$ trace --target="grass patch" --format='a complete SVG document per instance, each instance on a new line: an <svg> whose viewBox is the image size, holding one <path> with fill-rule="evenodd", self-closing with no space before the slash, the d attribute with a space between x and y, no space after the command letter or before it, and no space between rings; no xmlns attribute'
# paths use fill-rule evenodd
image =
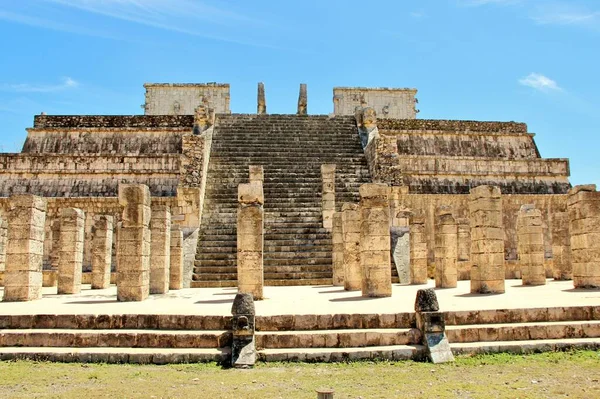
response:
<svg viewBox="0 0 600 399"><path fill-rule="evenodd" d="M335 398L391 398L395 397L476 398L552 398L556 397L587 398L600 397L600 352L578 351L520 355L501 354L478 356L460 356L455 363L438 365L408 361L400 362L360 362L321 364L287 363L261 363L251 370L224 369L215 364L194 364L161 366L145 365L69 364L22 361L0 362L0 398L60 397L65 398L261 398L316 398L315 389L323 387L336 389Z"/></svg>

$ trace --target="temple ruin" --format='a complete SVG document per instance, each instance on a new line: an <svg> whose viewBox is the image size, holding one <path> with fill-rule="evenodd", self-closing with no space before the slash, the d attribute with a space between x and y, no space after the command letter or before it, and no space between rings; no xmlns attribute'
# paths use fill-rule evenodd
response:
<svg viewBox="0 0 600 399"><path fill-rule="evenodd" d="M544 159L525 123L417 119L417 89L334 87L332 114L311 115L307 84L300 85L297 110L288 114L267 114L268 86L258 83L257 114L236 114L230 110L230 85L211 83L203 84L146 84L145 115L36 115L20 154L0 154L0 285L4 285L3 301L30 301L42 298L43 288L56 287L59 294L75 295L88 283L95 290L105 290L116 284L118 301L137 302L185 288L238 287L240 294L251 294L254 300L270 300L263 292L269 286L334 286L343 291L355 291L366 300L382 300L393 295L393 284L422 285L434 278L436 289L452 289L466 279L471 295L506 293L506 280L522 279L522 284L541 290L547 279L572 280L572 288L600 288L600 196L594 185L570 187L568 159ZM280 331L276 321L269 325L257 316L257 331ZM297 330L320 329L317 319ZM395 325L415 325L414 316ZM265 347L264 338L257 334L256 347ZM413 336L405 342L421 343L421 336ZM223 329L230 325L223 319L216 324ZM451 343L456 336L452 329L447 332ZM377 325L394 326L382 318ZM340 325L352 328L350 318Z"/></svg>

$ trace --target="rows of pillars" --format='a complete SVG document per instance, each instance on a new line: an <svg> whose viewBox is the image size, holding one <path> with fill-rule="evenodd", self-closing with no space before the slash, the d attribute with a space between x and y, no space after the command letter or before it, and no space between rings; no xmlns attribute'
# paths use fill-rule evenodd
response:
<svg viewBox="0 0 600 399"><path fill-rule="evenodd" d="M179 226L171 226L169 207L158 205L151 212L149 191L146 185L121 185L118 198L123 208L122 220L117 232L117 300L122 301L142 301L151 293L164 293L171 289L181 289L183 285L183 235ZM31 195L17 195L9 198L9 209L6 219L5 229L1 229L4 220L0 219L0 243L6 250L4 277L4 301L29 301L41 298L43 281L42 272L47 204L44 198ZM62 208L57 221L52 226L56 248L52 264L57 270L57 294L77 294L81 292L85 229L85 212L76 208ZM92 271L91 276L92 289L104 289L110 287L114 224L113 217L108 215L95 215L93 220L91 244ZM151 267L150 253L154 254ZM6 240L2 241L4 232Z"/></svg>

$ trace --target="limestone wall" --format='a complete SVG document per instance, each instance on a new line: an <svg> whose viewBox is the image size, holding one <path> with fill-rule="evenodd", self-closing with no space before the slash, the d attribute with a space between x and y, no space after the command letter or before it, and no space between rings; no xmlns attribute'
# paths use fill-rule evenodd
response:
<svg viewBox="0 0 600 399"><path fill-rule="evenodd" d="M438 130L412 131L408 130L398 131L389 131L380 129L379 132L385 135L395 135L397 142L398 153L402 155L429 155L475 157L514 159L531 159L539 157L532 134L516 133L492 133L470 132L457 132Z"/></svg>
<svg viewBox="0 0 600 399"><path fill-rule="evenodd" d="M36 115L34 118L34 128L39 129L62 128L60 129L71 128L171 128L175 128L179 127L191 129L194 123L194 119L193 115Z"/></svg>
<svg viewBox="0 0 600 399"><path fill-rule="evenodd" d="M76 127L72 128L32 128L27 130L28 134L22 150L23 153L95 154L112 154L137 155L181 153L181 136L192 129L187 127L158 128L150 127L126 127L122 128L90 127Z"/></svg>
<svg viewBox="0 0 600 399"><path fill-rule="evenodd" d="M334 99L334 115L354 115L356 106L370 107L375 109L378 115L385 118L393 118L412 119L416 118L417 111L415 106L416 102L415 96L417 92L417 89L397 88L374 88L352 87L337 87L333 89Z"/></svg>
<svg viewBox="0 0 600 399"><path fill-rule="evenodd" d="M369 107L374 108L378 115L385 118L391 118L412 119L416 118L417 111L415 106L416 102L415 96L417 92L417 89L399 88L375 88L353 87L337 87L333 89L334 99L334 115L354 115L357 106Z"/></svg>
<svg viewBox="0 0 600 399"><path fill-rule="evenodd" d="M208 102L210 108L214 108L216 113L230 113L230 88L229 84L219 84L215 83L199 84L164 84L148 83L144 85L146 92L145 115L193 115L196 108L204 102Z"/></svg>
<svg viewBox="0 0 600 399"><path fill-rule="evenodd" d="M570 188L568 177L570 173L568 159L540 159L531 135L526 133L526 125L515 123L455 121L400 121L384 120L377 122L378 130L372 136L365 150L371 174L376 182L409 186L411 192L429 194L447 193L466 194L471 188L481 185L499 186L504 194L565 194Z"/></svg>
<svg viewBox="0 0 600 399"><path fill-rule="evenodd" d="M14 194L29 193L46 197L116 196L118 183L137 183L149 185L152 195L159 196L174 196L178 183L180 156L176 155L116 156L96 156L92 155L80 156L61 154L0 154L0 196L6 197Z"/></svg>

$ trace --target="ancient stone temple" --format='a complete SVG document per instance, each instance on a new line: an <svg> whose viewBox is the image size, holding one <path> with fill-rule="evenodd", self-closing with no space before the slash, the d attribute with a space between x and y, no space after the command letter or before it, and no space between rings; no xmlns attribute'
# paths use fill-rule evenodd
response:
<svg viewBox="0 0 600 399"><path fill-rule="evenodd" d="M64 209L78 209L83 220L83 283L91 283L92 260L97 252L93 235L107 233L96 226L99 217L114 220L105 224L115 231L130 227L123 224L123 205L118 199L119 185L147 185L150 196L139 228L154 231L166 223L149 219L169 210L171 223L182 235L182 287L214 287L237 286L238 260L238 187L257 178L248 169L260 170L264 196L262 249L264 285L310 285L333 284L333 248L336 244L336 284L351 290L361 289L361 269L345 275L345 259L355 258L355 265L369 264L368 254L390 250L387 220L402 218L410 233L411 245L406 245L406 261L413 269L404 271L414 284L434 277L436 257L436 226L440 226L437 210L443 205L453 224L452 249L445 248L438 239L438 259L452 258L452 278L469 279L471 238L469 233L470 191L481 185L497 187L501 234L493 239L504 242L494 260L509 278L520 277L517 219L522 205L531 204L539 213L546 276L570 276L568 252L588 234L575 211L579 205L571 198L571 228L579 235L569 241L568 209L569 165L566 159L543 159L525 123L417 119L416 89L362 88L334 88L334 112L329 115L311 115L307 86L301 84L297 110L292 109L296 93L290 93L290 114L268 115L268 86L259 84L257 114L239 114L231 112L229 84L203 84L146 84L145 115L130 116L36 115L20 154L0 154L0 219L10 224L11 197L22 194L44 197L46 211L43 234L43 267L44 276L57 273L55 261L61 252L58 226ZM362 222L353 218L376 213L359 207L359 186L368 183L379 183L382 198L391 200L390 212L378 201L376 216ZM573 274L587 286L597 282L596 259L585 259L586 265L573 268ZM388 268L392 282L399 282L392 255L380 253L377 267ZM0 271L14 270L6 253L5 243L0 243ZM160 267L161 280L149 282L152 291L165 292L167 271ZM553 270L553 248L560 248L559 270ZM377 249L352 240L363 236L377 244ZM118 273L117 248L113 248L112 271ZM143 270L143 290L153 275ZM168 230L165 226L161 243L164 248ZM99 274L107 285L106 267Z"/></svg>

